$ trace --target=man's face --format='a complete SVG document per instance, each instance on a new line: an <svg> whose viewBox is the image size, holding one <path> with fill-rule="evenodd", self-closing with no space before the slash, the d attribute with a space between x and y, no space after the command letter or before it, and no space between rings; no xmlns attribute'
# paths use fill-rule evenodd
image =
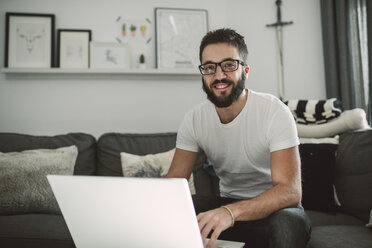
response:
<svg viewBox="0 0 372 248"><path fill-rule="evenodd" d="M249 70L248 66L239 65L239 67L236 71L228 72L223 72L220 66L217 66L216 73L209 75L204 75L202 79L203 85L203 89L206 93L208 98L216 107L223 108L228 107L238 99L245 87L246 74ZM202 54L202 64L208 63L210 62L214 63L218 63L224 60L229 59L240 59L238 50L233 46L229 45L225 43L219 43L215 44L211 44L205 47Z"/></svg>

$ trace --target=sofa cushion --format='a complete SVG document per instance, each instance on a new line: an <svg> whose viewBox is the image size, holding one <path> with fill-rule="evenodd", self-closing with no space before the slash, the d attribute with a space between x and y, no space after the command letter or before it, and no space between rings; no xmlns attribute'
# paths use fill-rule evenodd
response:
<svg viewBox="0 0 372 248"><path fill-rule="evenodd" d="M322 211L331 213L335 213L336 209L333 187L334 181L335 153L337 148L337 144L300 144L299 148L301 160L302 180L302 188L303 192L302 199L302 206L306 209Z"/></svg>
<svg viewBox="0 0 372 248"><path fill-rule="evenodd" d="M11 214L28 213L32 212L37 213L60 213L58 205L46 177L49 174L72 175L78 151L76 146L71 146L54 149L44 149L28 150L20 152L0 153L0 214Z"/></svg>
<svg viewBox="0 0 372 248"><path fill-rule="evenodd" d="M166 176L173 158L175 152L175 148L168 151L154 154L141 155L137 155L129 153L123 152L120 153L122 170L125 177L162 177Z"/></svg>
<svg viewBox="0 0 372 248"><path fill-rule="evenodd" d="M23 215L18 215L0 216L0 241L1 247L36 247L40 248L59 247L75 247L74 243L62 215L42 214L27 214Z"/></svg>
<svg viewBox="0 0 372 248"><path fill-rule="evenodd" d="M120 153L123 152L140 155L152 154L169 151L175 147L176 133L147 134L132 134L110 133L106 133L99 138L97 144L97 174L105 176L123 176L121 165Z"/></svg>
<svg viewBox="0 0 372 248"><path fill-rule="evenodd" d="M166 176L168 172L175 152L175 147L172 150L165 152L160 153L143 155L143 156L122 152L120 153L122 169L124 177L154 177L158 178ZM195 194L195 189L193 177L192 173L188 181L191 194Z"/></svg>
<svg viewBox="0 0 372 248"><path fill-rule="evenodd" d="M347 214L345 214L341 212L337 212L336 214L332 214L320 211L309 210L305 210L305 211L309 218L313 227L317 226L338 225L356 225L363 226L365 223L361 220L357 218Z"/></svg>
<svg viewBox="0 0 372 248"><path fill-rule="evenodd" d="M352 248L368 248L372 247L372 230L367 228L363 226L359 226L347 225L346 226L340 225L334 226L319 226L312 229L311 237L309 242L306 248Z"/></svg>
<svg viewBox="0 0 372 248"><path fill-rule="evenodd" d="M340 143L337 151L335 173L335 184L338 197L341 204L341 211L352 215L361 219L366 223L368 223L370 211L372 208L372 129L356 131L344 133L340 137Z"/></svg>
<svg viewBox="0 0 372 248"><path fill-rule="evenodd" d="M168 151L176 147L176 133L163 133L141 134L108 133L107 133L99 137L97 144L97 175L108 176L123 176L120 153L123 152L139 155L155 154ZM202 166L205 161L205 156L203 152L200 152L197 156L193 172L195 189L197 194L213 194L213 184L208 174L203 168Z"/></svg>
<svg viewBox="0 0 372 248"><path fill-rule="evenodd" d="M37 149L54 149L67 146L76 145L79 152L74 170L74 174L79 175L94 175L96 167L96 156L95 158L96 150L96 139L92 135L81 133L71 133L62 135L50 136L43 136L29 135L13 133L0 133L0 152L18 152L26 150Z"/></svg>

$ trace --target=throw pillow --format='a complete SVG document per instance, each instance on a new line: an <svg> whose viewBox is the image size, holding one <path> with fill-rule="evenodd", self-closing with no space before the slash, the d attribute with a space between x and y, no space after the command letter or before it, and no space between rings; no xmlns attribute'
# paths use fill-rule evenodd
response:
<svg viewBox="0 0 372 248"><path fill-rule="evenodd" d="M344 132L349 130L358 129L363 129L370 128L366 119L366 114L363 109L355 108L356 109L349 110L342 112L340 116L326 123L317 125L312 125L296 124L298 132L299 137L314 138L320 138L333 136Z"/></svg>
<svg viewBox="0 0 372 248"><path fill-rule="evenodd" d="M69 146L56 149L46 149L28 150L20 152L0 153L0 214L13 214L28 213L32 212L37 213L46 213L59 214L61 213L50 186L45 175L52 174L60 174L72 175L73 173L78 151L76 146Z"/></svg>
<svg viewBox="0 0 372 248"><path fill-rule="evenodd" d="M283 103L287 104L297 123L308 124L319 124L328 122L328 121L337 117L341 114L342 110L341 109L341 101L335 98L324 100L290 100Z"/></svg>
<svg viewBox="0 0 372 248"><path fill-rule="evenodd" d="M302 165L302 192L303 190L302 204L305 209L321 211L334 214L336 210L335 200L333 187L334 181L335 155L337 148L337 144L324 144L321 143L317 144L300 144L299 147Z"/></svg>
<svg viewBox="0 0 372 248"><path fill-rule="evenodd" d="M122 169L124 177L165 177L170 167L175 152L175 148L171 150L166 152L154 154L143 155L143 156L122 152L120 153ZM192 173L189 180L188 179L191 194L195 194L195 189L193 177Z"/></svg>

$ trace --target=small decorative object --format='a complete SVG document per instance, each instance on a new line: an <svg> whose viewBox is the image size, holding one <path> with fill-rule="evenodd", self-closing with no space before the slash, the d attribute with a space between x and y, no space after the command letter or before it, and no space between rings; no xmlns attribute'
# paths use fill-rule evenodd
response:
<svg viewBox="0 0 372 248"><path fill-rule="evenodd" d="M141 25L140 29L142 37L145 37L146 35L146 29L147 29L146 25Z"/></svg>
<svg viewBox="0 0 372 248"><path fill-rule="evenodd" d="M139 58L139 68L142 69L146 69L146 65L145 58L144 54L141 54Z"/></svg>
<svg viewBox="0 0 372 248"><path fill-rule="evenodd" d="M131 25L130 28L132 37L135 37L136 35L136 31L137 27L135 25Z"/></svg>
<svg viewBox="0 0 372 248"><path fill-rule="evenodd" d="M26 68L49 68L53 66L54 55L53 51L54 43L54 34L55 16L52 14L16 13L12 13L6 12L6 28L5 35L6 33L5 46L5 57L4 66L7 67L17 68L21 67Z"/></svg>
<svg viewBox="0 0 372 248"><path fill-rule="evenodd" d="M123 37L126 36L126 24L123 24L122 27L122 35Z"/></svg>
<svg viewBox="0 0 372 248"><path fill-rule="evenodd" d="M108 42L90 42L90 48L91 52L90 61L91 68L95 68L120 69L128 69L130 66L129 54L129 50L125 44L121 44Z"/></svg>
<svg viewBox="0 0 372 248"><path fill-rule="evenodd" d="M199 63L198 52L200 43L202 38L208 31L208 14L207 10L195 9L181 9L159 8L155 8L155 15L156 39L156 62L157 68L196 68Z"/></svg>
<svg viewBox="0 0 372 248"><path fill-rule="evenodd" d="M265 26L270 27L275 27L277 35L278 55L278 62L279 60L278 69L278 74L279 94L279 99L282 100L284 99L284 72L283 51L283 38L282 31L283 27L289 25L293 24L293 21L284 22L281 18L281 7L282 1L280 0L276 0L275 3L277 6L277 22L272 24L268 24Z"/></svg>
<svg viewBox="0 0 372 248"><path fill-rule="evenodd" d="M64 29L58 29L58 61L59 67L64 68L89 68L89 43L91 40L91 30Z"/></svg>

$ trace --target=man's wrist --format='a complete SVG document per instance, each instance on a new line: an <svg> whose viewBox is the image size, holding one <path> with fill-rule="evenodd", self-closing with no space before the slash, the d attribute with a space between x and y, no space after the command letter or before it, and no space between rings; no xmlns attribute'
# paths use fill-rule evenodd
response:
<svg viewBox="0 0 372 248"><path fill-rule="evenodd" d="M230 227L233 227L235 223L235 217L231 209L228 207L224 205L220 207L223 208L228 211L231 216L232 220L232 223Z"/></svg>

